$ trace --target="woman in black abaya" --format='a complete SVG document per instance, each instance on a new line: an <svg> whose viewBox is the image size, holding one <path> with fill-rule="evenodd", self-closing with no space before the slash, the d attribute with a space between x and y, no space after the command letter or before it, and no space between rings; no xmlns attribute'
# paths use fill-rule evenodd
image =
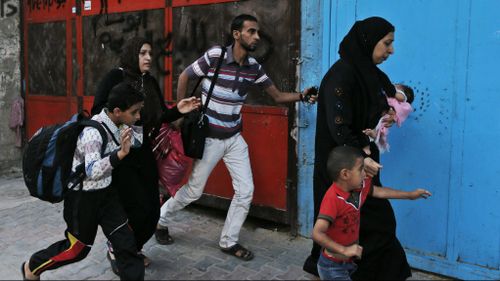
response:
<svg viewBox="0 0 500 281"><path fill-rule="evenodd" d="M120 67L110 70L99 83L92 108L92 114L98 114L106 105L110 91L117 83L126 82L141 89L145 95L143 108L141 112L141 119L136 125L142 126L144 135L142 146L131 148L129 155L123 159L119 167L113 170L112 180L114 186L118 186L118 192L121 203L127 214L129 225L134 232L139 253L143 256L145 266L149 266L150 260L142 254L142 247L154 234L160 213L158 174L156 163L151 146L151 142L155 137L161 124L165 122L172 122L180 118L185 114L199 107L200 99L192 97L180 100L175 107L170 109L166 107L163 96L157 81L149 72L153 64L152 49L152 43L145 38L137 37L127 41L120 59ZM112 245L108 245L109 250L107 255L113 270L117 274L117 269L112 251Z"/></svg>
<svg viewBox="0 0 500 281"><path fill-rule="evenodd" d="M368 175L373 176L373 184L381 186L378 170L382 167L379 164L379 152L377 148L362 131L367 128L374 128L384 112L388 110L386 95L392 98L395 94L395 89L386 75L377 66L393 54L394 26L381 17L372 17L361 21L357 21L342 41L339 49L340 59L331 67L322 80L319 92L318 103L315 147L314 190L315 221L324 195L331 184L326 169L328 152L337 146L347 145L363 149L365 156L365 169ZM392 208L388 200L369 197L361 211L360 245L364 247L362 259L357 262L359 267L352 277L355 280L373 279L377 280L403 280L412 275L404 252L395 234L396 222ZM304 265L304 270L313 274L317 273L316 263L320 253L320 245L314 244L310 255ZM391 126L393 121L387 120L386 126Z"/></svg>

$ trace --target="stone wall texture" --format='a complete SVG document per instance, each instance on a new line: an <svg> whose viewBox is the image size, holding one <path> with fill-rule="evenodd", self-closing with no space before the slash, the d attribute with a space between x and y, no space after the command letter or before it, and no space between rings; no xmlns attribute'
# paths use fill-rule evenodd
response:
<svg viewBox="0 0 500 281"><path fill-rule="evenodd" d="M21 95L21 30L21 14L20 1L14 0L1 0L0 3L0 174L3 174L20 171L21 163L22 149L15 146L16 135L14 130L9 128L9 121L12 102L17 97Z"/></svg>

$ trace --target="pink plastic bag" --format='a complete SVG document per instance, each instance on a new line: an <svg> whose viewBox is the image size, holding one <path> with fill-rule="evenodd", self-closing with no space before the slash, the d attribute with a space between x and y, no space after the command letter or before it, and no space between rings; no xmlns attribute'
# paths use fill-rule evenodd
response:
<svg viewBox="0 0 500 281"><path fill-rule="evenodd" d="M157 136L153 142L153 152L156 158L160 184L164 187L169 194L173 197L183 184L192 163L192 159L184 155L182 140L180 131L175 129L166 123L163 123Z"/></svg>

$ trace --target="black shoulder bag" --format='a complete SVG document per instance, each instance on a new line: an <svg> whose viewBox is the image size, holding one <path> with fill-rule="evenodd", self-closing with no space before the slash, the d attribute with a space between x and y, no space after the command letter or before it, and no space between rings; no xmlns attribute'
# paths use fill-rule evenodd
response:
<svg viewBox="0 0 500 281"><path fill-rule="evenodd" d="M201 110L192 111L184 117L184 120L181 129L182 140L184 149L184 154L189 157L193 158L202 159L205 145L205 140L209 132L208 118L205 114L218 76L220 68L226 52L226 49L223 45L222 51L215 70L207 96L206 100ZM198 82L190 95L193 96L203 77Z"/></svg>

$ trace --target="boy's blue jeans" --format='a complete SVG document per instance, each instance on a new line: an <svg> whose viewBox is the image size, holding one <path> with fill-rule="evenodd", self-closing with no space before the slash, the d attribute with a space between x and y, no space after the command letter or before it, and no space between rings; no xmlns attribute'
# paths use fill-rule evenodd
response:
<svg viewBox="0 0 500 281"><path fill-rule="evenodd" d="M331 260L327 258L321 253L317 264L318 270L319 275L321 280L351 280L350 275L356 271L357 267L356 263L350 262L336 262Z"/></svg>

